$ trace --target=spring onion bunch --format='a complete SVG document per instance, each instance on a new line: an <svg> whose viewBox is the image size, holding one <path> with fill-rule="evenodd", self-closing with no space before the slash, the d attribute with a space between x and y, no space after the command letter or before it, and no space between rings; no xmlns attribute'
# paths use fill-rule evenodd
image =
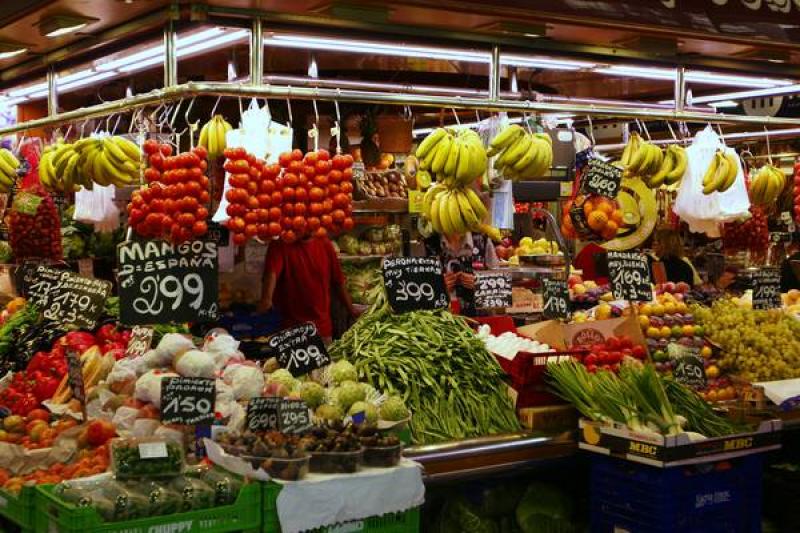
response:
<svg viewBox="0 0 800 533"><path fill-rule="evenodd" d="M572 360L548 364L548 378L551 386L559 396L570 402L586 417L595 421L606 423L611 421L624 424L633 431L666 435L688 434L692 440L735 433L739 428L726 419L716 414L711 407L692 390L673 380L661 377L652 365L623 364L618 375L607 371L589 373L581 363Z"/></svg>

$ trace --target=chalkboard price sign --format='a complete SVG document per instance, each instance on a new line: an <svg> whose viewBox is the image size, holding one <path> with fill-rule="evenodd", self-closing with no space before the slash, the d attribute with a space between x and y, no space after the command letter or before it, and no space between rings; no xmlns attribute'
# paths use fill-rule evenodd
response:
<svg viewBox="0 0 800 533"><path fill-rule="evenodd" d="M289 434L296 433L302 433L308 430L311 426L311 421L308 407L304 401L300 400L292 400L286 399L281 402L279 411L280 415L279 419L281 432Z"/></svg>
<svg viewBox="0 0 800 533"><path fill-rule="evenodd" d="M330 357L315 325L309 322L300 326L283 330L270 337L268 342L269 346L277 355L277 359L280 366L288 370L294 376L304 375L315 369L325 366L331 363Z"/></svg>
<svg viewBox="0 0 800 533"><path fill-rule="evenodd" d="M383 259L383 273L384 283L389 301L393 310L398 313L424 309L441 309L449 306L449 298L445 288L441 265L437 258L408 257L393 257Z"/></svg>
<svg viewBox="0 0 800 533"><path fill-rule="evenodd" d="M484 309L497 308L507 308L512 306L512 283L511 274L507 272L478 272L476 275L476 281L474 295L476 307Z"/></svg>
<svg viewBox="0 0 800 533"><path fill-rule="evenodd" d="M607 258L612 292L615 298L632 301L649 301L653 299L649 267L647 260L643 254L635 252L608 251Z"/></svg>
<svg viewBox="0 0 800 533"><path fill-rule="evenodd" d="M251 431L268 431L280 429L279 422L281 398L275 397L255 397L248 402L247 409L247 429Z"/></svg>
<svg viewBox="0 0 800 533"><path fill-rule="evenodd" d="M569 315L569 295L567 282L563 280L558 280L550 278L542 278L543 292L543 313L546 319L566 319Z"/></svg>
<svg viewBox="0 0 800 533"><path fill-rule="evenodd" d="M674 343L670 343L667 347L667 351L670 358L673 362L673 375L676 381L690 387L697 388L704 388L707 380L703 360L700 354L700 349L693 346L685 346Z"/></svg>
<svg viewBox="0 0 800 533"><path fill-rule="evenodd" d="M196 240L177 245L162 241L130 241L120 244L118 248L119 274L120 316L122 323L128 325L180 322L208 322L218 319L218 269L217 246L215 242Z"/></svg>
<svg viewBox="0 0 800 533"><path fill-rule="evenodd" d="M782 303L780 293L781 276L779 268L769 267L764 267L754 272L752 276L753 283L752 304L754 309L769 309L781 307Z"/></svg>
<svg viewBox="0 0 800 533"><path fill-rule="evenodd" d="M192 425L211 424L215 418L214 408L215 406L216 388L214 379L190 377L175 377L161 379L161 421L167 424L177 424Z"/></svg>
<svg viewBox="0 0 800 533"><path fill-rule="evenodd" d="M149 350L151 346L154 333L153 328L144 326L134 326L131 332L131 336L126 349L126 356L131 357L141 356Z"/></svg>
<svg viewBox="0 0 800 533"><path fill-rule="evenodd" d="M586 173L582 181L584 193L592 193L611 198L615 198L619 190L620 184L622 177L622 169L596 159L591 159L586 168Z"/></svg>
<svg viewBox="0 0 800 533"><path fill-rule="evenodd" d="M72 325L85 329L93 329L104 308L105 301L111 291L111 282L84 277L69 271L53 269L44 265L39 265L33 270L28 270L25 275L28 295L31 301L42 310L45 319Z"/></svg>

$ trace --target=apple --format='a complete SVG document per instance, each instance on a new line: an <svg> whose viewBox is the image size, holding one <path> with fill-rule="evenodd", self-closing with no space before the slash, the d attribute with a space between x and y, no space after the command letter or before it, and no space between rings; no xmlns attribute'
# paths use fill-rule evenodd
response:
<svg viewBox="0 0 800 533"><path fill-rule="evenodd" d="M663 287L664 292L673 293L677 292L676 291L676 284L672 282L666 282Z"/></svg>
<svg viewBox="0 0 800 533"><path fill-rule="evenodd" d="M678 282L676 285L676 291L679 293L684 294L689 292L690 288L689 284L685 282Z"/></svg>
<svg viewBox="0 0 800 533"><path fill-rule="evenodd" d="M568 277L568 286L571 290L575 285L583 283L582 282L582 277L575 274L573 274Z"/></svg>

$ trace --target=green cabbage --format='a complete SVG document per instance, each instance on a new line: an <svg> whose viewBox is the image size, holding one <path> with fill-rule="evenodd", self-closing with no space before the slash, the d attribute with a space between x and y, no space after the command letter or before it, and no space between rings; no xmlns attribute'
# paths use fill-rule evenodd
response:
<svg viewBox="0 0 800 533"><path fill-rule="evenodd" d="M316 418L323 420L332 421L340 421L343 417L343 412L339 406L332 404L323 404L316 409L315 414Z"/></svg>
<svg viewBox="0 0 800 533"><path fill-rule="evenodd" d="M409 417L409 411L402 399L397 396L390 396L380 407L380 419L388 421L399 421L404 420Z"/></svg>
<svg viewBox="0 0 800 533"><path fill-rule="evenodd" d="M347 381L351 381L355 382L358 381L358 374L354 365L348 361L344 360L340 360L333 364L331 371L331 378L335 384L341 384Z"/></svg>
<svg viewBox="0 0 800 533"><path fill-rule="evenodd" d="M567 532L574 531L575 512L572 500L559 489L549 484L538 482L532 482L527 488L516 510L517 524L524 533L544 533L552 531L560 531Z"/></svg>
<svg viewBox="0 0 800 533"><path fill-rule="evenodd" d="M300 397L311 409L315 409L324 403L325 399L325 389L319 384L312 381L301 383L300 388Z"/></svg>
<svg viewBox="0 0 800 533"><path fill-rule="evenodd" d="M345 381L333 391L337 402L343 410L347 410L356 402L365 400L365 392L358 383L351 381Z"/></svg>
<svg viewBox="0 0 800 533"><path fill-rule="evenodd" d="M272 373L267 376L267 384L275 382L279 383L285 386L287 390L291 392L296 387L298 382L287 369L278 369Z"/></svg>
<svg viewBox="0 0 800 533"><path fill-rule="evenodd" d="M86 243L76 228L72 227L66 227L61 229L63 254L65 259L78 259L86 257Z"/></svg>

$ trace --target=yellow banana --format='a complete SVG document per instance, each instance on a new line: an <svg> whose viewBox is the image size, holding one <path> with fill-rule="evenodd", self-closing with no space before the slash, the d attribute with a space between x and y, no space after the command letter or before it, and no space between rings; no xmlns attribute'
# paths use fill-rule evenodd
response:
<svg viewBox="0 0 800 533"><path fill-rule="evenodd" d="M720 160L719 156L719 152L716 152L713 157L709 165L704 174L702 181L702 185L704 189L712 183L718 167Z"/></svg>
<svg viewBox="0 0 800 533"><path fill-rule="evenodd" d="M124 152L108 137L103 139L103 149L109 162L113 165L119 167L123 165L128 159Z"/></svg>
<svg viewBox="0 0 800 533"><path fill-rule="evenodd" d="M459 202L456 196L456 191L450 191L448 194L447 203L449 214L449 219L453 227L454 233L460 235L467 232L468 228L461 214Z"/></svg>
<svg viewBox="0 0 800 533"><path fill-rule="evenodd" d="M110 137L117 145L124 152L128 159L138 164L141 159L141 151L135 143L126 138L119 136Z"/></svg>
<svg viewBox="0 0 800 533"><path fill-rule="evenodd" d="M471 188L467 187L464 191L464 193L478 219L481 221L486 217L488 213L487 209L476 192Z"/></svg>
<svg viewBox="0 0 800 533"><path fill-rule="evenodd" d="M728 171L723 182L717 191L724 192L732 186L738 174L739 167L738 162L738 158L734 152L725 152L723 157L725 158L728 164Z"/></svg>
<svg viewBox="0 0 800 533"><path fill-rule="evenodd" d="M688 159L685 148L673 145L668 148L673 154L675 160L675 164L672 170L666 176L665 181L668 186L678 182L684 175L688 163Z"/></svg>
<svg viewBox="0 0 800 533"><path fill-rule="evenodd" d="M447 160L451 148L454 143L453 138L448 136L443 139L440 143L443 146L436 152L436 156L431 165L431 171L437 175L441 174Z"/></svg>
<svg viewBox="0 0 800 533"><path fill-rule="evenodd" d="M421 160L425 158L426 155L430 153L434 146L438 144L449 133L443 128L438 128L426 136L419 145L415 153L416 157Z"/></svg>
<svg viewBox="0 0 800 533"><path fill-rule="evenodd" d="M510 146L520 138L525 132L524 128L516 124L513 124L508 126L495 136L489 143L490 147L494 152L492 153L498 153Z"/></svg>
<svg viewBox="0 0 800 533"><path fill-rule="evenodd" d="M529 166L536 156L539 150L540 141L535 138L533 138L527 150L518 160L514 161L511 165L514 170L520 172Z"/></svg>
<svg viewBox="0 0 800 533"><path fill-rule="evenodd" d="M481 221L478 218L465 194L461 191L455 191L454 193L459 206L460 213L468 229L472 231L476 230Z"/></svg>
<svg viewBox="0 0 800 533"><path fill-rule="evenodd" d="M452 235L455 233L454 226L450 219L449 210L447 200L450 193L449 191L442 194L437 197L439 221L444 235Z"/></svg>
<svg viewBox="0 0 800 533"><path fill-rule="evenodd" d="M443 174L446 176L457 176L456 171L458 162L459 162L462 147L466 148L466 144L459 139L457 137L451 144L443 170Z"/></svg>
<svg viewBox="0 0 800 533"><path fill-rule="evenodd" d="M430 211L430 215L429 219L434 230L435 231L440 234L445 234L441 222L441 218L439 212L440 208L439 197L445 193L441 192L440 194L434 195L431 204Z"/></svg>

